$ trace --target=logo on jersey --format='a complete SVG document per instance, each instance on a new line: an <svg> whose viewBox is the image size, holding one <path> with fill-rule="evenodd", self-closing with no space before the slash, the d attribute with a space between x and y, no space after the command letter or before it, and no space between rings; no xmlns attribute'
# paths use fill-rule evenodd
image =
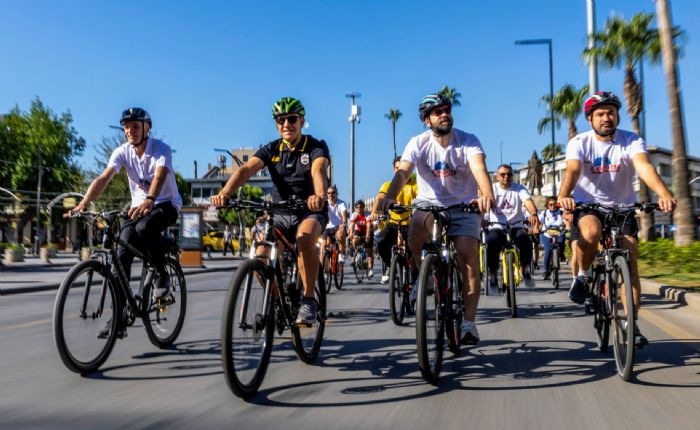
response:
<svg viewBox="0 0 700 430"><path fill-rule="evenodd" d="M496 209L496 213L499 214L504 214L512 212L514 208L513 204L509 202L507 197L504 197L503 201L500 203Z"/></svg>
<svg viewBox="0 0 700 430"><path fill-rule="evenodd" d="M432 170L433 176L442 178L446 177L455 176L457 173L455 169L451 169L449 163L440 161L435 163L435 164Z"/></svg>
<svg viewBox="0 0 700 430"><path fill-rule="evenodd" d="M612 164L610 159L607 157L596 157L591 168L591 172L594 173L617 172L620 170L621 166L620 164Z"/></svg>
<svg viewBox="0 0 700 430"><path fill-rule="evenodd" d="M309 163L309 154L302 154L300 160L302 165L308 165Z"/></svg>

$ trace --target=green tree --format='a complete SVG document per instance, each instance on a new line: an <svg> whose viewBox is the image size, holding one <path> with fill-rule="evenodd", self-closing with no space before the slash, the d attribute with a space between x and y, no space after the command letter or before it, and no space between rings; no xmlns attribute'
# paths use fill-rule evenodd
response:
<svg viewBox="0 0 700 430"><path fill-rule="evenodd" d="M450 100L453 106L461 106L459 99L461 97L461 93L458 92L456 88L451 88L446 85L442 89L438 91L438 94Z"/></svg>
<svg viewBox="0 0 700 430"><path fill-rule="evenodd" d="M562 145L557 143L553 144L549 144L544 147L541 153L543 160L550 160L559 156L563 154Z"/></svg>
<svg viewBox="0 0 700 430"><path fill-rule="evenodd" d="M184 178L180 172L175 171L175 177L178 191L181 196L184 205L191 205L191 192L190 185Z"/></svg>
<svg viewBox="0 0 700 430"><path fill-rule="evenodd" d="M401 111L397 109L390 108L388 113L383 116L392 122L392 127L393 143L393 147L394 159L397 155L396 140L396 123L402 115Z"/></svg>
<svg viewBox="0 0 700 430"><path fill-rule="evenodd" d="M230 225L239 225L242 220L245 227L249 227L253 225L255 221L255 214L249 210L236 211L231 209L219 209L218 214L219 220ZM259 201L263 201L264 189L246 184L240 189L240 198L246 200Z"/></svg>
<svg viewBox="0 0 700 430"><path fill-rule="evenodd" d="M114 176L95 203L97 207L103 210L111 210L121 208L131 202L131 197L126 170L122 169L119 173ZM115 130L111 135L101 137L95 148L97 153L94 159L96 170L87 172L86 178L85 189L89 186L93 179L104 171L111 155L116 148L125 142L123 132Z"/></svg>
<svg viewBox="0 0 700 430"><path fill-rule="evenodd" d="M541 98L542 102L546 104L553 111L555 120L555 127L559 128L561 118L569 121L568 137L569 141L579 133L576 126L576 121L582 112L582 106L589 89L588 85L578 90L572 84L565 84L554 96L550 101L550 95L546 95ZM547 116L539 121L537 129L539 134L543 134L547 127L551 126L551 116Z"/></svg>

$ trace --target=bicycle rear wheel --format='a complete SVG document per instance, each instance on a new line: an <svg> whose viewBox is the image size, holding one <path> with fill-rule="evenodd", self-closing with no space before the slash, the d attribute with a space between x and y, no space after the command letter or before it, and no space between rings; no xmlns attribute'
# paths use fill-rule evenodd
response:
<svg viewBox="0 0 700 430"><path fill-rule="evenodd" d="M273 323L271 294L265 295L265 284L268 278L268 266L258 260L247 260L242 263L229 285L225 302L221 333L222 359L225 378L228 386L235 395L245 399L249 398L256 393L263 380L270 358L273 341ZM267 312L263 313L264 304L267 304Z"/></svg>
<svg viewBox="0 0 700 430"><path fill-rule="evenodd" d="M116 341L120 307L115 294L115 281L107 266L96 260L88 260L76 264L69 272L57 292L53 313L53 338L61 359L65 366L73 372L84 374L97 370L108 358ZM104 329L108 329L106 336L97 336Z"/></svg>
<svg viewBox="0 0 700 430"><path fill-rule="evenodd" d="M180 333L184 322L187 304L187 294L185 278L178 260L171 256L166 259L166 270L170 278L171 294L167 299L156 300L154 284L151 282L145 285L143 298L149 298L147 305L144 308L143 319L144 327L151 343L160 348L167 348L176 340Z"/></svg>
<svg viewBox="0 0 700 430"><path fill-rule="evenodd" d="M317 304L317 310L316 323L310 327L301 327L293 323L291 329L293 346L298 357L305 363L312 363L318 356L322 342L325 328L326 316L326 292L324 278L319 271L317 279L317 283L314 288L314 293ZM299 293L299 302L294 304L298 310L303 293ZM297 285L301 288L303 284L301 279L297 277Z"/></svg>
<svg viewBox="0 0 700 430"><path fill-rule="evenodd" d="M394 254L391 260L389 274L389 302L392 321L397 325L402 325L405 314L404 293L403 267L402 256L398 254Z"/></svg>
<svg viewBox="0 0 700 430"><path fill-rule="evenodd" d="M627 260L621 254L613 259L613 271L610 275L610 282L608 291L612 321L614 354L618 375L625 381L629 381L632 376L634 361L634 322L633 299L633 289Z"/></svg>
<svg viewBox="0 0 700 430"><path fill-rule="evenodd" d="M609 341L610 317L609 319L608 305L606 301L606 292L605 273L596 273L593 282L593 293L592 302L594 317L594 326L596 330L598 349L602 352L607 352Z"/></svg>
<svg viewBox="0 0 700 430"><path fill-rule="evenodd" d="M463 318L464 311L462 297L462 292L463 284L458 267L454 264L450 264L449 276L448 280L449 284L449 294L446 298L446 304L442 309L449 310L445 316L446 336L448 340L448 346L451 352L456 355L460 355L461 331L461 325Z"/></svg>
<svg viewBox="0 0 700 430"><path fill-rule="evenodd" d="M559 268L560 266L558 245L554 244L554 248L552 250L552 254L550 259L551 261L551 272L552 283L555 289L559 289Z"/></svg>
<svg viewBox="0 0 700 430"><path fill-rule="evenodd" d="M331 251L327 250L324 254L322 262L322 271L323 271L326 290L326 293L330 293L330 291L332 284L333 269L332 264L332 256Z"/></svg>
<svg viewBox="0 0 700 430"><path fill-rule="evenodd" d="M440 285L441 277L439 260L438 256L431 254L425 257L421 266L418 283L416 314L416 335L419 366L423 377L426 381L434 385L438 384L441 368L444 345L444 335L445 327L441 308Z"/></svg>
<svg viewBox="0 0 700 430"><path fill-rule="evenodd" d="M507 299L507 305L511 310L511 314L512 318L518 318L518 312L516 298L515 265L512 252L508 252L506 255L506 269L508 273L507 279L508 278L506 295Z"/></svg>

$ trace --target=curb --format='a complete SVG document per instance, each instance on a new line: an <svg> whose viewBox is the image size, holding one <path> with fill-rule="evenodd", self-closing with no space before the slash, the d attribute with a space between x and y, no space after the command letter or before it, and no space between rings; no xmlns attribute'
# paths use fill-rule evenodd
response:
<svg viewBox="0 0 700 430"><path fill-rule="evenodd" d="M652 294L689 307L700 310L700 294L690 293L682 289L672 287L672 286L663 285L649 280L641 279L642 293Z"/></svg>
<svg viewBox="0 0 700 430"><path fill-rule="evenodd" d="M29 293L55 290L60 287L61 283L45 283L36 285L6 289L0 289L0 296L5 296ZM238 265L234 266L205 268L207 267L199 268L183 268L184 275L194 275L203 273L231 271L237 269ZM140 275L132 278L132 281L136 280L140 281L141 277Z"/></svg>

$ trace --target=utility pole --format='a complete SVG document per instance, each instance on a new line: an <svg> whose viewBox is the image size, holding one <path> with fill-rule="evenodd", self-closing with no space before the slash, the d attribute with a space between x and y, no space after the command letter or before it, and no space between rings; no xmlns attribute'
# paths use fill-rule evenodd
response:
<svg viewBox="0 0 700 430"><path fill-rule="evenodd" d="M587 20L588 48L591 49L595 47L594 35L596 31L595 14L595 0L586 0ZM592 56L589 63L589 91L590 95L595 94L598 90L597 58Z"/></svg>
<svg viewBox="0 0 700 430"><path fill-rule="evenodd" d="M360 115L361 109L355 102L357 98L361 97L361 94L357 92L352 92L346 95L346 97L351 99L351 113L348 121L351 123L350 144L350 187L351 195L350 204L354 206L355 198L355 175L354 177L355 169L355 123L360 123Z"/></svg>
<svg viewBox="0 0 700 430"><path fill-rule="evenodd" d="M37 145L38 151L38 162L37 166L38 172L37 193L36 202L36 216L35 255L39 255L40 246L40 242L39 231L41 222L40 217L41 186L42 184L42 157L40 144Z"/></svg>

